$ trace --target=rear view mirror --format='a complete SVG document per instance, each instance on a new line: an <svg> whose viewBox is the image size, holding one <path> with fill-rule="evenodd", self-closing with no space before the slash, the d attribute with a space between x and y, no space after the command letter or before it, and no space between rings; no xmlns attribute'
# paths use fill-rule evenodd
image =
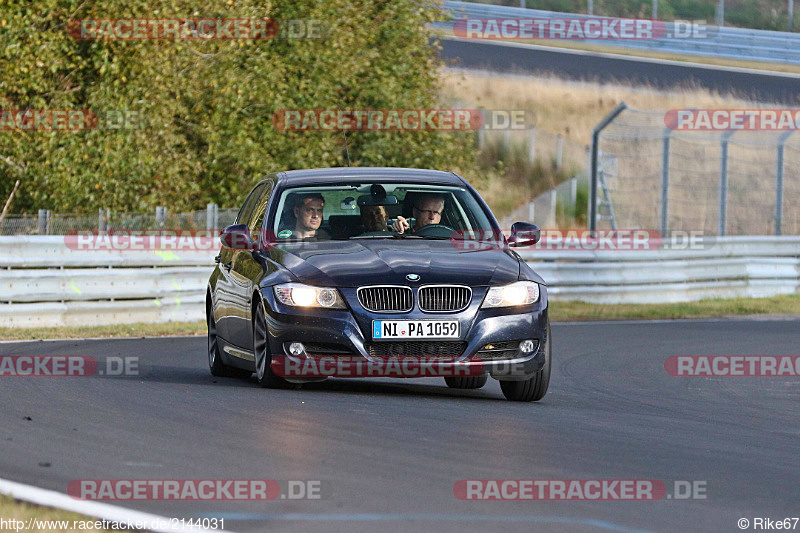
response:
<svg viewBox="0 0 800 533"><path fill-rule="evenodd" d="M359 207L368 206L377 206L398 205L399 203L398 198L394 195L387 195L382 197L373 195L360 195L357 203Z"/></svg>

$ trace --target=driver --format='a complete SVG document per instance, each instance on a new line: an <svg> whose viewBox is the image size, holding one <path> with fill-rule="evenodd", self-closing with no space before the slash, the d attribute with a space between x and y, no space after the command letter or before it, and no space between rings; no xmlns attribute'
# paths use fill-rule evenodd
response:
<svg viewBox="0 0 800 533"><path fill-rule="evenodd" d="M425 226L431 224L440 224L445 201L443 195L426 193L418 196L417 200L413 208L413 213L416 220L415 226L412 229L407 219L401 216L393 223L392 227L396 233L401 234L408 230L412 233L419 230Z"/></svg>

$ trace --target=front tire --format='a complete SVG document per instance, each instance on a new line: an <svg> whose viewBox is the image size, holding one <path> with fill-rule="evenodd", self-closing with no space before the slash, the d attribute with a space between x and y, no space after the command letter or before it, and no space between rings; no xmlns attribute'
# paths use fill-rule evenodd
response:
<svg viewBox="0 0 800 533"><path fill-rule="evenodd" d="M268 388L277 388L284 389L293 386L288 381L274 373L271 368L272 357L269 346L268 338L269 334L262 302L258 302L253 317L253 340L256 368L256 373L257 381L261 387Z"/></svg>
<svg viewBox="0 0 800 533"><path fill-rule="evenodd" d="M489 376L462 377L444 377L446 383L449 388L458 389L481 389L487 382Z"/></svg>
<svg viewBox="0 0 800 533"><path fill-rule="evenodd" d="M552 348L550 325L548 320L546 331L546 342L543 351L545 355L545 363L541 370L528 380L520 381L500 381L501 389L506 399L513 401L528 402L537 401L544 397L548 389L551 370Z"/></svg>

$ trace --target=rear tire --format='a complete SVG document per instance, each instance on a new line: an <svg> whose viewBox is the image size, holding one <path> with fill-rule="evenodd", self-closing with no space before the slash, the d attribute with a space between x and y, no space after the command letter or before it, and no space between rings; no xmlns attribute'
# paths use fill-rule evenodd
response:
<svg viewBox="0 0 800 533"><path fill-rule="evenodd" d="M501 389L506 399L513 401L528 402L537 401L544 397L548 389L551 370L552 346L549 320L546 330L546 343L542 350L545 355L545 363L541 370L528 380L522 381L500 381Z"/></svg>
<svg viewBox="0 0 800 533"><path fill-rule="evenodd" d="M489 376L464 377L444 377L446 383L449 388L458 389L481 389L487 382Z"/></svg>
<svg viewBox="0 0 800 533"><path fill-rule="evenodd" d="M256 368L256 376L258 384L262 387L267 388L276 388L280 389L293 388L292 384L280 376L276 375L271 368L272 355L270 351L268 339L269 335L263 308L263 303L259 303L256 307L253 317L253 340Z"/></svg>
<svg viewBox="0 0 800 533"><path fill-rule="evenodd" d="M208 356L209 368L212 375L216 377L227 377L246 378L253 374L251 372L224 364L222 360L216 325L210 304L207 309L208 343Z"/></svg>

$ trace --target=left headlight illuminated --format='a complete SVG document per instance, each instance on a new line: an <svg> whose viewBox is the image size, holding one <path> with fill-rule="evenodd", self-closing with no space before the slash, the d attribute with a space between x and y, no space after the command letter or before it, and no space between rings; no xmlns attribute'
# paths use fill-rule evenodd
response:
<svg viewBox="0 0 800 533"><path fill-rule="evenodd" d="M493 287L489 289L483 302L480 308L492 308L509 307L529 305L539 301L540 293L539 285L534 282L524 281L520 281L511 284L499 287Z"/></svg>
<svg viewBox="0 0 800 533"><path fill-rule="evenodd" d="M310 286L298 283L287 283L274 286L274 293L279 302L294 307L341 309L346 309L343 299L335 288L323 288Z"/></svg>

